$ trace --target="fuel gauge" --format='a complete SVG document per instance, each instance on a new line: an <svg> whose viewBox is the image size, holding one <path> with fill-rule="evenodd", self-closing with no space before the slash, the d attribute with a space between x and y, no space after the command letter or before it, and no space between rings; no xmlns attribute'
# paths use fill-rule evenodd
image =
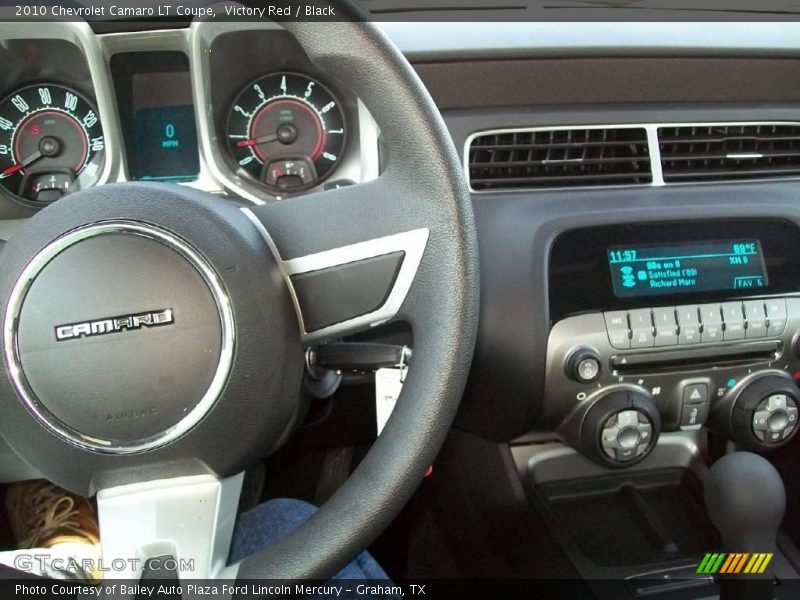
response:
<svg viewBox="0 0 800 600"><path fill-rule="evenodd" d="M312 163L303 158L297 159L283 159L272 161L265 167L265 171L262 180L268 185L283 190L291 190L295 188L300 188L312 183L317 177L316 171Z"/></svg>
<svg viewBox="0 0 800 600"><path fill-rule="evenodd" d="M72 192L75 185L75 178L74 173L70 170L66 169L60 172L56 172L52 171L48 173L33 174L27 177L22 187L26 190L26 197L41 203L51 203Z"/></svg>

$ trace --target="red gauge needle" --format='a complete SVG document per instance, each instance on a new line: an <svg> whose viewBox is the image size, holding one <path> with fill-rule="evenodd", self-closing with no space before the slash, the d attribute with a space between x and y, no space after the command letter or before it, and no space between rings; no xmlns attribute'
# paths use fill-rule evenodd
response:
<svg viewBox="0 0 800 600"><path fill-rule="evenodd" d="M247 147L271 142L279 140L277 134L271 134L255 139L251 139L243 140L236 143L237 147Z"/></svg>
<svg viewBox="0 0 800 600"><path fill-rule="evenodd" d="M20 164L13 165L2 172L2 175L5 177L9 176L25 167L22 163L18 163Z"/></svg>
<svg viewBox="0 0 800 600"><path fill-rule="evenodd" d="M38 160L44 156L38 149L37 151L27 157L23 160L16 164L6 169L2 173L2 177L7 177L21 170L30 165Z"/></svg>

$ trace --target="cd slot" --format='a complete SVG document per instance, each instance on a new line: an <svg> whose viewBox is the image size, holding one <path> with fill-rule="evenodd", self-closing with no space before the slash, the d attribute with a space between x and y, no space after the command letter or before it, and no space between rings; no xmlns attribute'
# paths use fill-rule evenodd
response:
<svg viewBox="0 0 800 600"><path fill-rule="evenodd" d="M626 373L657 370L666 370L688 366L695 368L706 365L716 366L750 362L769 361L776 359L781 354L782 344L779 340L751 342L727 346L709 346L666 351L619 355L612 357L612 368L619 373Z"/></svg>

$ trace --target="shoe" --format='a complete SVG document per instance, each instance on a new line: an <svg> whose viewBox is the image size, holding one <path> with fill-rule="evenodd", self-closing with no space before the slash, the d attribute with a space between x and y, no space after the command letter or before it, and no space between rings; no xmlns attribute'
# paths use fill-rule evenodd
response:
<svg viewBox="0 0 800 600"><path fill-rule="evenodd" d="M44 480L38 480L11 484L7 489L5 504L12 529L19 549L38 548L50 548L58 544L69 543L99 544L99 528L95 511L90 501L85 498L72 494Z"/></svg>

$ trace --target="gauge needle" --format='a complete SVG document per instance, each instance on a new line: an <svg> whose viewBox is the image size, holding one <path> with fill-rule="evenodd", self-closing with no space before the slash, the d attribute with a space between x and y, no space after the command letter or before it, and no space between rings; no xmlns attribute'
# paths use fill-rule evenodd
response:
<svg viewBox="0 0 800 600"><path fill-rule="evenodd" d="M271 142L279 140L277 134L269 134L256 139L251 139L243 140L236 143L237 147L246 147L251 146L258 145Z"/></svg>
<svg viewBox="0 0 800 600"><path fill-rule="evenodd" d="M30 165L38 160L44 156L39 150L33 153L18 163L6 169L2 172L2 176L7 177L21 170Z"/></svg>

